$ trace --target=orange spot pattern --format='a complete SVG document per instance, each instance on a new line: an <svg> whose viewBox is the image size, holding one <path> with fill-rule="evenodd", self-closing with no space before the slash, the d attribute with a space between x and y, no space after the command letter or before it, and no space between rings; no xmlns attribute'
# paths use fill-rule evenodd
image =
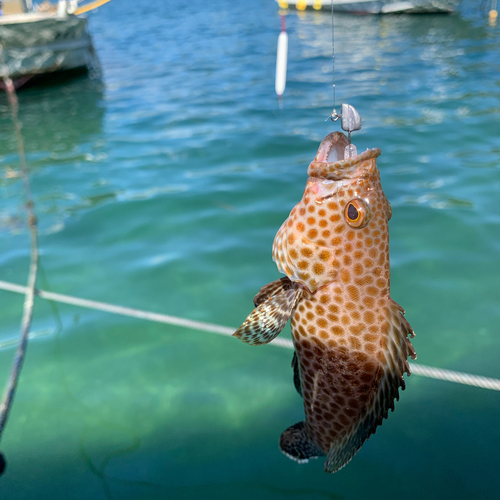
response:
<svg viewBox="0 0 500 500"><path fill-rule="evenodd" d="M390 277L389 266L388 223L390 216L390 206L382 190L376 159L381 150L370 150L352 160L334 163L312 162L308 171L310 176L302 199L279 230L274 241L273 256L279 270L304 287L304 293L292 316L292 333L299 362L306 420L306 430L311 440L328 453L332 444L344 442L347 436L355 432L359 423L378 404L386 414L388 397L395 394L379 394L379 388L386 373L401 371L401 354L415 353L399 340L402 326L392 319L394 309L389 294ZM351 199L362 199L369 208L369 222L362 228L351 228L344 219L344 208ZM294 236L292 244L289 238L290 234ZM375 427L380 422L375 418Z"/></svg>

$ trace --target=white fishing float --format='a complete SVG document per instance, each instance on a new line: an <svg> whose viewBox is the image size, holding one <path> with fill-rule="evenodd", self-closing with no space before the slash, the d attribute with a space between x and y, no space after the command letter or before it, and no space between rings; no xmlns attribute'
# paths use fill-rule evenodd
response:
<svg viewBox="0 0 500 500"><path fill-rule="evenodd" d="M278 98L281 98L285 90L286 84L287 61L288 43L288 36L286 32L285 16L281 14L281 32L278 38L277 49L276 71L275 88Z"/></svg>

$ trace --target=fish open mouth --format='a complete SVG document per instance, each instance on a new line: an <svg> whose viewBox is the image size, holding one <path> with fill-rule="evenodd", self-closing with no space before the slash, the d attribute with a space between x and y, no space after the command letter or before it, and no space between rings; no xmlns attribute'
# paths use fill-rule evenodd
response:
<svg viewBox="0 0 500 500"><path fill-rule="evenodd" d="M381 154L381 150L377 148L369 149L362 153L345 161L345 150L349 143L347 138L342 132L332 132L325 137L320 145L314 161L309 165L308 174L312 177L317 177L335 180L363 177L369 176L374 167L375 163L367 160L373 160Z"/></svg>
<svg viewBox="0 0 500 500"><path fill-rule="evenodd" d="M315 160L316 162L331 163L345 160L344 159L345 148L349 143L347 138L342 132L332 132L324 138L319 147Z"/></svg>

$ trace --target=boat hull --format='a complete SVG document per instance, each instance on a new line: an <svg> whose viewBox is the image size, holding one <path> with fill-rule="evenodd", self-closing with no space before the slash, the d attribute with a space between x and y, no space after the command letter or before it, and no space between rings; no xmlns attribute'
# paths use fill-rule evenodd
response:
<svg viewBox="0 0 500 500"><path fill-rule="evenodd" d="M450 13L454 12L460 0L413 0L407 1L385 0L333 0L333 11L358 14L390 14L401 13L414 14L437 13ZM303 10L310 9L318 11L323 10L332 11L332 2L328 0L276 0L281 8L291 8L299 10Z"/></svg>
<svg viewBox="0 0 500 500"><path fill-rule="evenodd" d="M17 83L25 81L32 77L63 71L68 71L88 68L98 65L91 38L88 31L86 19L73 16L58 17L53 15L27 14L22 14L15 16L6 16L0 20L0 42L3 47L3 61L0 57L0 73L9 77Z"/></svg>

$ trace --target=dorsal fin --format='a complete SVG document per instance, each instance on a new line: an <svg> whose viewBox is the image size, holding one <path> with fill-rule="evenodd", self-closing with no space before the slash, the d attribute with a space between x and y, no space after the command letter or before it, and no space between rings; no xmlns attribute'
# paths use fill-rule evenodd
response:
<svg viewBox="0 0 500 500"><path fill-rule="evenodd" d="M404 309L391 299L389 309L391 317L391 326L388 334L390 347L387 354L390 359L388 364L384 366L380 365L374 381L377 385L377 389L367 408L365 415L351 431L347 433L341 441L332 443L325 465L325 472L336 472L346 465L355 455L366 439L375 432L377 427L382 424L384 418L387 418L389 409L394 410L394 399L399 400L399 389L405 390L404 372L410 375L410 370L407 357L416 358L415 351L408 337L412 337L415 335L412 328L404 317Z"/></svg>

